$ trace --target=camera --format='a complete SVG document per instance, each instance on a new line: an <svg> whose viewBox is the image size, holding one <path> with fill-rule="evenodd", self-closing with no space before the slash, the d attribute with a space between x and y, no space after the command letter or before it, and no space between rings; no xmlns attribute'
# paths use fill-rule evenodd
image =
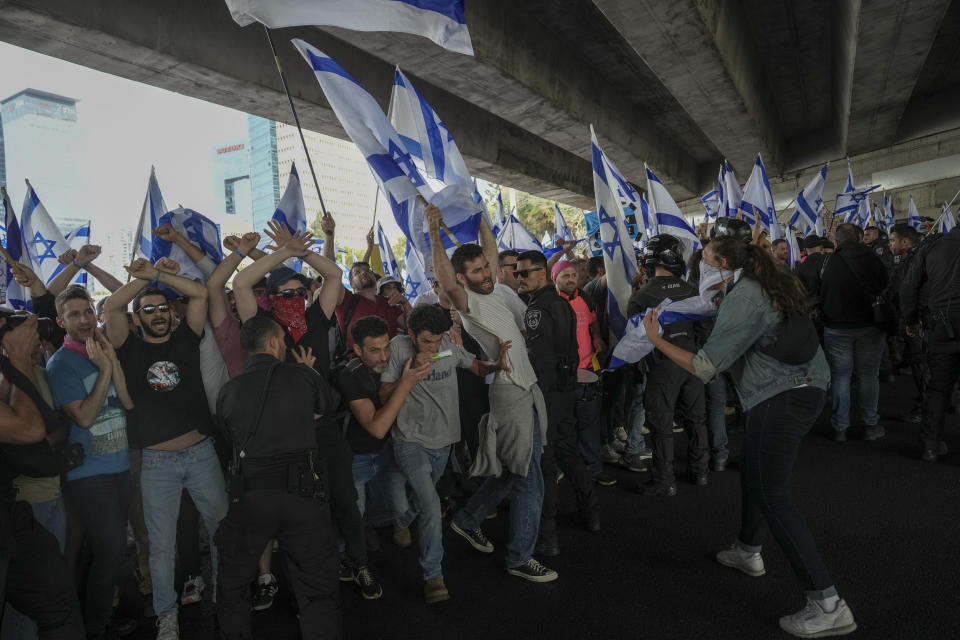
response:
<svg viewBox="0 0 960 640"><path fill-rule="evenodd" d="M0 341L7 332L14 329L24 322L29 316L10 313L5 310L0 310L0 318L5 318L6 322L0 328ZM55 335L56 327L54 320L50 318L41 317L37 319L37 329L39 337L41 341L52 341Z"/></svg>

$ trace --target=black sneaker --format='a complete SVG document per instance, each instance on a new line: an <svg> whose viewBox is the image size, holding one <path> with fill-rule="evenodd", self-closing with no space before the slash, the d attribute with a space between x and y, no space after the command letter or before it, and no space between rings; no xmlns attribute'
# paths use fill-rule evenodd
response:
<svg viewBox="0 0 960 640"><path fill-rule="evenodd" d="M604 486L612 486L617 484L617 479L611 475L602 471L592 476L593 481L599 485Z"/></svg>
<svg viewBox="0 0 960 640"><path fill-rule="evenodd" d="M258 581L257 589L252 601L252 609L255 611L260 611L268 609L272 606L275 596L278 590L278 584L273 575L260 576L267 579Z"/></svg>
<svg viewBox="0 0 960 640"><path fill-rule="evenodd" d="M518 567L508 568L507 571L510 575L516 576L532 582L542 583L554 581L558 578L558 573L555 571L546 567L531 557L525 564Z"/></svg>
<svg viewBox="0 0 960 640"><path fill-rule="evenodd" d="M643 496L652 496L671 497L676 496L677 490L675 484L661 484L651 480L651 481L638 485L637 489Z"/></svg>
<svg viewBox="0 0 960 640"><path fill-rule="evenodd" d="M918 407L914 407L909 411L902 413L901 417L904 422L915 424L919 424L922 420L922 408Z"/></svg>
<svg viewBox="0 0 960 640"><path fill-rule="evenodd" d="M884 426L877 424L879 425L869 425L865 426L863 438L866 441L873 441L885 436L886 432Z"/></svg>
<svg viewBox="0 0 960 640"><path fill-rule="evenodd" d="M491 553L495 550L493 544L488 540L483 531L479 528L472 530L464 529L458 526L455 521L451 521L451 529L468 541L473 548L483 553Z"/></svg>
<svg viewBox="0 0 960 640"><path fill-rule="evenodd" d="M340 562L338 571L339 575L339 582L353 582L354 578L353 575L353 569L342 562Z"/></svg>
<svg viewBox="0 0 960 640"><path fill-rule="evenodd" d="M363 566L354 571L353 579L360 587L363 598L367 600L374 600L382 597L382 588L370 570L367 566Z"/></svg>
<svg viewBox="0 0 960 640"><path fill-rule="evenodd" d="M839 442L847 442L846 430L835 430L833 436L834 441Z"/></svg>

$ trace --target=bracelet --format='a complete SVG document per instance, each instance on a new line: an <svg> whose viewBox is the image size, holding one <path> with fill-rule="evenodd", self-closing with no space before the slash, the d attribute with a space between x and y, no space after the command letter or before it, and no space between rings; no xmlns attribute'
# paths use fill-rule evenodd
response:
<svg viewBox="0 0 960 640"><path fill-rule="evenodd" d="M158 270L156 275L148 285L148 287L155 287L158 285L161 272Z"/></svg>
<svg viewBox="0 0 960 640"><path fill-rule="evenodd" d="M71 265L79 270L85 270L86 265L81 265L77 264L74 260L73 262L72 260Z"/></svg>
<svg viewBox="0 0 960 640"><path fill-rule="evenodd" d="M247 257L247 256L238 250L237 251L236 249L232 252L236 255L240 256L242 259Z"/></svg>

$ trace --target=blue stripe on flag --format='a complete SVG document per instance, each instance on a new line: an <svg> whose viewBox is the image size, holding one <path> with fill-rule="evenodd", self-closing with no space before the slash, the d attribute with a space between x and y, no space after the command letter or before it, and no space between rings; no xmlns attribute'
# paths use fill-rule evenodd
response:
<svg viewBox="0 0 960 640"><path fill-rule="evenodd" d="M596 145L592 145L592 162L594 174L601 179L604 184L607 184L606 172L603 165L603 153Z"/></svg>
<svg viewBox="0 0 960 640"><path fill-rule="evenodd" d="M309 60L312 67L315 71L319 71L331 73L342 77L352 82L358 86L362 86L338 64L330 58L318 56L309 49L304 49L305 53L309 56Z"/></svg>
<svg viewBox="0 0 960 640"><path fill-rule="evenodd" d="M443 148L444 141L439 128L437 125L433 110L420 94L417 92L421 112L428 140L431 148L432 158L436 174L436 180L444 181L445 156Z"/></svg>
<svg viewBox="0 0 960 640"><path fill-rule="evenodd" d="M402 141L407 150L412 156L423 159L423 152L419 141L409 137L399 134Z"/></svg>
<svg viewBox="0 0 960 640"><path fill-rule="evenodd" d="M392 179L406 176L400 168L395 160L388 154L374 154L367 157L366 160L371 168L377 175L381 181L385 183Z"/></svg>
<svg viewBox="0 0 960 640"><path fill-rule="evenodd" d="M463 0L392 0L419 9L438 13L460 24L465 24Z"/></svg>

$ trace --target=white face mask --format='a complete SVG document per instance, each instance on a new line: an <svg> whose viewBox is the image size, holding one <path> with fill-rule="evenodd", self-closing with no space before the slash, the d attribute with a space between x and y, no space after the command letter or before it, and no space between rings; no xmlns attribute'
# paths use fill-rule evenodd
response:
<svg viewBox="0 0 960 640"><path fill-rule="evenodd" d="M741 273L742 269L731 272L701 261L700 270L699 292L702 297L712 288L724 281L732 279L734 281L738 280Z"/></svg>

